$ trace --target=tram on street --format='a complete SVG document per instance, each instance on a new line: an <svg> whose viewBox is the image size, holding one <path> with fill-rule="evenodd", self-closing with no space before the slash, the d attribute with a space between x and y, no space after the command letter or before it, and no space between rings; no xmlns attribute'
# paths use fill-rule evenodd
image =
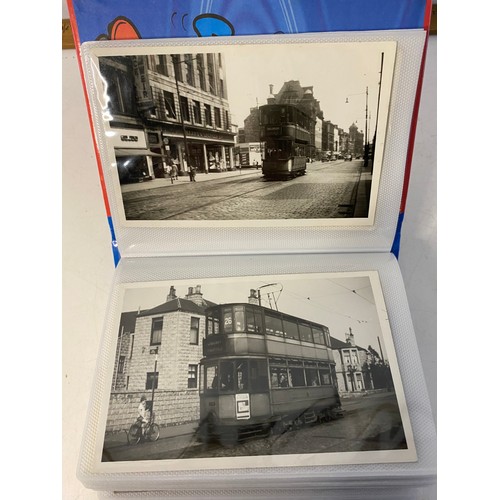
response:
<svg viewBox="0 0 500 500"><path fill-rule="evenodd" d="M315 422L328 421L343 415L335 374L335 368L328 327L262 306L244 303L234 303L210 307L206 311L206 337L203 342L203 357L200 368L200 420L198 435L204 443L216 438L223 444L235 443L238 439L257 434L267 435L271 432L278 434Z"/></svg>
<svg viewBox="0 0 500 500"><path fill-rule="evenodd" d="M307 158L314 144L311 132L314 128L315 120L293 105L268 104L260 107L260 140L265 143L265 151L262 170L263 176L267 178L281 178L285 177L292 178L306 173L307 163Z"/></svg>

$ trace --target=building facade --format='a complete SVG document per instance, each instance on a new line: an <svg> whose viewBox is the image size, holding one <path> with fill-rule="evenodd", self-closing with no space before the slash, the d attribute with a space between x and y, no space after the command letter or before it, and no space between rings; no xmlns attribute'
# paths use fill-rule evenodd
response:
<svg viewBox="0 0 500 500"><path fill-rule="evenodd" d="M187 173L189 165L193 165L201 172L231 169L234 165L233 155L234 135L227 93L224 57L219 53L207 54L172 54L140 56L104 57L99 60L101 74L106 83L110 126L117 131L111 140L115 149L121 183L164 177L167 165L177 163L181 175Z"/></svg>
<svg viewBox="0 0 500 500"><path fill-rule="evenodd" d="M205 335L205 308L215 304L204 299L200 286L190 287L185 298L177 297L175 288L171 287L165 303L145 311L122 313L106 430L113 431L128 429L137 417L137 408L142 395L146 396L148 406L153 409L156 423L160 425L172 425L197 420L199 416L199 363L202 357L202 341Z"/></svg>

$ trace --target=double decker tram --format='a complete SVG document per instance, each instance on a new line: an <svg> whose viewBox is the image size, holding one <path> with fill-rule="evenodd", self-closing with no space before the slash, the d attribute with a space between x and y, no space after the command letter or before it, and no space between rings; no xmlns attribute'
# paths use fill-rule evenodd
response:
<svg viewBox="0 0 500 500"><path fill-rule="evenodd" d="M307 166L307 152L311 149L313 138L310 131L314 129L315 121L296 106L290 105L269 104L260 107L260 134L261 142L265 142L265 152L262 167L262 172L265 178L292 177L305 174Z"/></svg>
<svg viewBox="0 0 500 500"><path fill-rule="evenodd" d="M234 443L245 436L259 434L267 435L270 431L279 434L309 423L331 420L343 414L336 382L333 352L329 346L329 331L325 326L264 307L256 305L238 303L215 306L206 310L206 337L203 342L203 357L200 369L200 415L199 436L204 443L215 437L223 444Z"/></svg>

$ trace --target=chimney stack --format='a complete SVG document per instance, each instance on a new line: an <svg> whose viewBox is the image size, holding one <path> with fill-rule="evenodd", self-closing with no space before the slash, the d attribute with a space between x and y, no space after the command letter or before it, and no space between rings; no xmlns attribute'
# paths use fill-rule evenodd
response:
<svg viewBox="0 0 500 500"><path fill-rule="evenodd" d="M176 294L176 290L173 285L172 287L171 285L169 293L167 296L167 301L173 300L177 298Z"/></svg>
<svg viewBox="0 0 500 500"><path fill-rule="evenodd" d="M201 285L197 285L196 287L188 287L188 293L185 298L193 302L197 305L199 306L203 306L204 304L203 295L201 292Z"/></svg>
<svg viewBox="0 0 500 500"><path fill-rule="evenodd" d="M352 346L353 347L357 346L356 345L355 342L354 335L352 332L352 330L350 326L349 329L349 333L346 333L346 342Z"/></svg>

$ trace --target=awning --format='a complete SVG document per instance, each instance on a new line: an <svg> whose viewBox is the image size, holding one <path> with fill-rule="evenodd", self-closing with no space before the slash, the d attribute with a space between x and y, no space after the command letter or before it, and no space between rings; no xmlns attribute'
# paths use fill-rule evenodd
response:
<svg viewBox="0 0 500 500"><path fill-rule="evenodd" d="M155 153L148 149L131 149L133 148L127 149L115 148L115 153L116 157L135 156L143 156L162 157L166 157L169 155L164 155Z"/></svg>

